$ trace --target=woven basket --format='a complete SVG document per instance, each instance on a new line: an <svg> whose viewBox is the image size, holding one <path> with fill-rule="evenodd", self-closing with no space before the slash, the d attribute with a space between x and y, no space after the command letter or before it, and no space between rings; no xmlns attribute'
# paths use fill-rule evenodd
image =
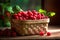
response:
<svg viewBox="0 0 60 40"><path fill-rule="evenodd" d="M20 35L34 35L39 34L40 31L44 31L44 33L46 33L48 28L49 18L48 19L44 19L36 20L22 20L24 21L13 19L11 21L11 26L14 27L19 34Z"/></svg>

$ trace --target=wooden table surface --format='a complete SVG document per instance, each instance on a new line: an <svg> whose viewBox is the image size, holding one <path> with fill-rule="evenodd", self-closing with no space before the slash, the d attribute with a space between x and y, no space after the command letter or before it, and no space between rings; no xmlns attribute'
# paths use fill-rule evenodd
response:
<svg viewBox="0 0 60 40"><path fill-rule="evenodd" d="M42 36L42 37L38 35L26 36L21 36L15 37L11 37L7 38L9 37L5 38L0 38L0 40L9 40L16 39L14 40L21 39L60 39L60 27L54 26L49 26L49 30L47 31L51 32L51 36Z"/></svg>

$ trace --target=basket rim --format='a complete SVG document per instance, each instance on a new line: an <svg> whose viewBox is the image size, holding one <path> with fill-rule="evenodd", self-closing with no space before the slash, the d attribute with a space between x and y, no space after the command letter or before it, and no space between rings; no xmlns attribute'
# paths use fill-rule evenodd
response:
<svg viewBox="0 0 60 40"><path fill-rule="evenodd" d="M20 23L26 24L25 23L27 24L34 23L49 23L50 22L50 18L46 18L48 19L44 19L36 20L18 20L19 24ZM12 20L15 21L15 19ZM16 19L16 21L17 21L17 20Z"/></svg>

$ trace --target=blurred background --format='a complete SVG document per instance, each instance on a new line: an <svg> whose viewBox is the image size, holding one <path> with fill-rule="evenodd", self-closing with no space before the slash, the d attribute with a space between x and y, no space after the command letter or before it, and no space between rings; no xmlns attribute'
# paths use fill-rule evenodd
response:
<svg viewBox="0 0 60 40"><path fill-rule="evenodd" d="M15 4L20 5L20 7L24 10L30 10L28 9L33 10L33 9L37 10L41 8L41 0L11 0L10 2L12 6L13 6L17 5Z"/></svg>
<svg viewBox="0 0 60 40"><path fill-rule="evenodd" d="M38 10L42 8L43 9L47 10L48 11L53 11L57 14L53 17L49 17L51 18L50 25L60 25L60 0L0 0L0 4L3 3L5 4L8 3L12 6L19 5L20 5L21 8L26 11L26 10L30 10L28 9L33 10L34 9L38 11ZM0 13L2 9L2 8L0 5Z"/></svg>

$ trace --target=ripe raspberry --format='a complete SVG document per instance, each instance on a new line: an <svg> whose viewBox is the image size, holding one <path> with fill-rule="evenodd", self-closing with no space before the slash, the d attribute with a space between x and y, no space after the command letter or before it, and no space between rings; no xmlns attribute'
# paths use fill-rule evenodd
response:
<svg viewBox="0 0 60 40"><path fill-rule="evenodd" d="M48 16L43 17L46 18L48 18Z"/></svg>
<svg viewBox="0 0 60 40"><path fill-rule="evenodd" d="M16 32L12 31L14 32L11 33L12 37L16 37L17 36Z"/></svg>
<svg viewBox="0 0 60 40"><path fill-rule="evenodd" d="M23 16L25 17L29 17L28 16L27 12L23 12Z"/></svg>
<svg viewBox="0 0 60 40"><path fill-rule="evenodd" d="M45 17L45 15L43 14L41 14L41 19L44 19Z"/></svg>
<svg viewBox="0 0 60 40"><path fill-rule="evenodd" d="M23 20L23 17L19 17L19 20Z"/></svg>
<svg viewBox="0 0 60 40"><path fill-rule="evenodd" d="M26 17L26 20L30 19L28 18L30 17Z"/></svg>
<svg viewBox="0 0 60 40"><path fill-rule="evenodd" d="M10 17L11 16L10 13L11 12L5 11L6 16Z"/></svg>
<svg viewBox="0 0 60 40"><path fill-rule="evenodd" d="M29 9L27 13L29 16L33 15L33 14Z"/></svg>
<svg viewBox="0 0 60 40"><path fill-rule="evenodd" d="M18 15L16 14L15 14L11 16L15 19L19 19Z"/></svg>
<svg viewBox="0 0 60 40"><path fill-rule="evenodd" d="M37 19L41 19L41 14L38 14L37 17Z"/></svg>
<svg viewBox="0 0 60 40"><path fill-rule="evenodd" d="M10 29L6 29L2 32L5 34L2 35L7 36L7 33L10 32Z"/></svg>
<svg viewBox="0 0 60 40"><path fill-rule="evenodd" d="M15 17L13 18L18 20L20 18L17 16L13 16Z"/></svg>
<svg viewBox="0 0 60 40"><path fill-rule="evenodd" d="M38 15L37 14L36 10L32 10L32 12L34 15Z"/></svg>
<svg viewBox="0 0 60 40"><path fill-rule="evenodd" d="M24 16L23 20L27 20Z"/></svg>
<svg viewBox="0 0 60 40"><path fill-rule="evenodd" d="M14 16L17 16L17 14L14 14Z"/></svg>
<svg viewBox="0 0 60 40"><path fill-rule="evenodd" d="M52 34L49 32L47 32L47 36L50 36Z"/></svg>
<svg viewBox="0 0 60 40"><path fill-rule="evenodd" d="M0 36L2 36L3 35L3 31L1 29L0 31Z"/></svg>
<svg viewBox="0 0 60 40"><path fill-rule="evenodd" d="M17 14L19 17L22 16L20 13Z"/></svg>
<svg viewBox="0 0 60 40"><path fill-rule="evenodd" d="M9 32L11 31L7 32L6 36L9 37L11 36L11 32Z"/></svg>
<svg viewBox="0 0 60 40"><path fill-rule="evenodd" d="M40 36L44 36L44 32L40 32Z"/></svg>

